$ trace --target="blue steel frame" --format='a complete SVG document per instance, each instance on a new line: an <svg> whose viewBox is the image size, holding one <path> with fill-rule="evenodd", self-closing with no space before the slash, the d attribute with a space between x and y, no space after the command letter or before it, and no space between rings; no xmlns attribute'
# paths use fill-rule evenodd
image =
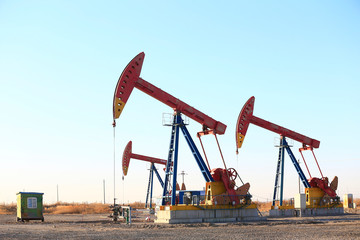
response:
<svg viewBox="0 0 360 240"><path fill-rule="evenodd" d="M169 151L167 163L165 173L165 181L164 181L162 205L166 205L166 199L170 190L168 190L169 186L170 176L172 175L171 200L171 205L176 205L176 194L177 172L178 155L179 141L179 128L181 128L182 132L187 143L201 171L206 182L212 182L214 181L211 175L209 170L206 166L205 163L187 129L181 117L181 112L176 112L174 116L171 135ZM171 164L174 170L171 173Z"/></svg>
<svg viewBox="0 0 360 240"><path fill-rule="evenodd" d="M152 204L153 188L153 179L154 171L162 187L164 186L164 184L154 164L155 163L151 163L149 178L147 193L145 205L146 209L148 205L148 200L149 202L149 208L152 208ZM150 196L150 201L149 198L149 194Z"/></svg>
<svg viewBox="0 0 360 240"><path fill-rule="evenodd" d="M153 166L153 170L155 173L160 183L162 188L163 188L164 184L156 168L154 167L156 166Z"/></svg>
<svg viewBox="0 0 360 240"><path fill-rule="evenodd" d="M284 169L284 141L283 143L284 138L282 136L280 140L279 154L278 158L277 167L276 173L274 190L273 199L273 204L271 205L275 206L276 199L277 193L277 191L280 187L280 206L282 206L283 200L283 181L284 173L283 175ZM279 180L279 175L280 177L280 186L278 182Z"/></svg>
<svg viewBox="0 0 360 240"><path fill-rule="evenodd" d="M310 188L310 185L298 162L297 162L295 157L290 147L287 142L285 137L281 136L280 142L279 157L276 174L274 190L273 199L273 204L271 205L275 206L276 197L277 193L277 189L280 188L280 194L279 205L282 206L283 202L283 195L284 175L284 150L286 149L287 152L299 176L305 188ZM279 174L281 178L280 181L280 187L278 184L278 180ZM281 165L281 172L279 172L280 168Z"/></svg>

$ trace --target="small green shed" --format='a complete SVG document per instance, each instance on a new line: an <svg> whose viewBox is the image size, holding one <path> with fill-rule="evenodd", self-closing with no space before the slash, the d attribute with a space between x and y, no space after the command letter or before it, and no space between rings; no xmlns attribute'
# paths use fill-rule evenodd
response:
<svg viewBox="0 0 360 240"><path fill-rule="evenodd" d="M17 221L39 220L44 221L43 212L43 193L31 192L21 192L17 193Z"/></svg>

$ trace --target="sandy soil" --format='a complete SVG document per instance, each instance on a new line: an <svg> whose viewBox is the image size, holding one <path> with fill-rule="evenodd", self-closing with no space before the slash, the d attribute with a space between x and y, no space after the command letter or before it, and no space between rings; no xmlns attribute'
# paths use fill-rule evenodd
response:
<svg viewBox="0 0 360 240"><path fill-rule="evenodd" d="M15 221L16 215L0 215L0 239L114 239L167 239L171 238L176 239L360 239L360 214L348 214L340 216L322 217L290 218L270 218L257 222L250 222L218 224L179 224L175 225L161 224L155 224L152 222L145 222L144 219L148 214L141 211L136 212L131 225L127 225L122 222L113 222L108 218L106 214L73 215L45 215L45 221L31 221L22 223Z"/></svg>

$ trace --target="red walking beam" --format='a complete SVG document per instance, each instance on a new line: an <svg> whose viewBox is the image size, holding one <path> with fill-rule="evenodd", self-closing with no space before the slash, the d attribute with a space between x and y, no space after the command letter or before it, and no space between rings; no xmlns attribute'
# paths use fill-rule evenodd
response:
<svg viewBox="0 0 360 240"><path fill-rule="evenodd" d="M113 118L115 124L115 119L119 118L120 115L134 87L142 91L174 109L175 111L180 112L192 119L198 122L203 125L203 130L214 130L218 134L224 134L226 129L226 125L220 122L215 120L207 115L185 103L171 95L160 89L150 83L139 77L140 75L143 62L145 55L143 52L132 59L126 67L120 76L115 90L113 104Z"/></svg>
<svg viewBox="0 0 360 240"><path fill-rule="evenodd" d="M132 153L132 141L129 141L124 150L123 154L122 163L122 167L124 175L125 177L127 174L127 173L129 166L130 160L131 158L158 164L166 165L167 161L162 159L150 157L142 155Z"/></svg>
<svg viewBox="0 0 360 240"><path fill-rule="evenodd" d="M253 115L253 111L254 107L255 97L251 97L245 104L242 109L240 113L237 121L236 130L236 140L237 150L241 147L249 125L251 123L266 129L297 141L314 148L318 148L320 144L320 141L308 137L275 124L257 117Z"/></svg>

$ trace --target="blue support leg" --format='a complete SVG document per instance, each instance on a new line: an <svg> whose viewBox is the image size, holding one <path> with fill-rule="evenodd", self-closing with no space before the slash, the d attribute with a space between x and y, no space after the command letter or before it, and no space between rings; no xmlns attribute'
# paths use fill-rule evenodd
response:
<svg viewBox="0 0 360 240"><path fill-rule="evenodd" d="M154 165L154 171L159 181L162 188L164 187L164 183L159 174L156 168L155 167Z"/></svg>
<svg viewBox="0 0 360 240"><path fill-rule="evenodd" d="M282 156L281 152L283 151L283 148L281 147L279 147L279 151L277 164L275 180L274 188L273 199L272 206L275 206L277 198L277 194L279 194L278 189L279 191L279 177L281 173L281 161L282 163L281 154ZM281 146L281 142L280 140L280 144Z"/></svg>
<svg viewBox="0 0 360 240"><path fill-rule="evenodd" d="M283 194L284 178L284 144L285 138L282 138L281 143L281 149L282 147L281 156L281 173L280 178L281 176L280 189L280 200L279 205L282 206L283 204Z"/></svg>
<svg viewBox="0 0 360 240"><path fill-rule="evenodd" d="M165 173L164 183L163 187L162 202L162 206L166 205L168 194L168 188L171 175L171 168L173 155L174 147L174 143L176 132L176 118L174 115L173 121L171 133L170 143L168 156Z"/></svg>
<svg viewBox="0 0 360 240"><path fill-rule="evenodd" d="M178 156L179 138L179 126L182 122L182 120L180 114L177 114L176 117L176 128L175 133L176 131L175 140L174 156L173 167L173 171L172 192L171 205L176 205L176 192L177 174L177 170Z"/></svg>
<svg viewBox="0 0 360 240"><path fill-rule="evenodd" d="M287 143L285 139L284 140L284 144L286 147L286 149L291 160L302 182L305 188L310 188L310 185L305 175L296 159L290 148Z"/></svg>
<svg viewBox="0 0 360 240"><path fill-rule="evenodd" d="M152 204L153 188L153 179L154 167L155 169L154 163L151 163L151 182L150 197L150 204L149 208L152 209Z"/></svg>
<svg viewBox="0 0 360 240"><path fill-rule="evenodd" d="M149 207L148 206L148 201L151 189L152 183L152 169L150 168L149 174L148 185L146 199L145 204L145 208Z"/></svg>
<svg viewBox="0 0 360 240"><path fill-rule="evenodd" d="M181 129L186 141L187 142L194 157L201 171L206 182L212 182L214 181L211 175L209 170L204 161L193 140L186 127L183 123L181 126Z"/></svg>

